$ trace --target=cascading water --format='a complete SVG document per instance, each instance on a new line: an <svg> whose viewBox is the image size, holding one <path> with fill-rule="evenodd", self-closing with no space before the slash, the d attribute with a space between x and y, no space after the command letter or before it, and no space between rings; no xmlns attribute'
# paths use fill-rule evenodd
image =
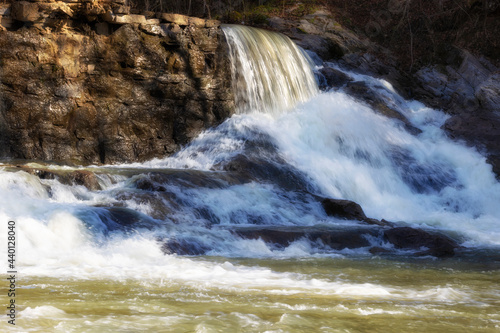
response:
<svg viewBox="0 0 500 333"><path fill-rule="evenodd" d="M297 103L306 101L318 93L318 88L311 68L305 54L286 36L260 29L243 26L229 25L222 27L229 46L232 68L233 90L235 94L237 113L244 113L255 111L268 113L279 112L293 108Z"/></svg>
<svg viewBox="0 0 500 333"><path fill-rule="evenodd" d="M500 187L484 158L474 150L448 140L440 128L447 116L418 103L401 99L386 81L348 72L353 80L364 82L422 132L416 135L407 132L399 121L386 118L340 90L318 93L314 78L301 51L285 36L245 27L227 26L223 28L230 46L238 113L218 127L205 132L174 156L142 163L86 168L98 175L100 190L64 184L55 179L43 179L5 164L0 171L0 221L16 220L19 281L19 328L26 331L217 331L223 327L229 331L403 331L410 325L426 331L494 331L500 328L499 301ZM398 250L384 240L378 227L327 217L316 197L346 198L360 203L369 217L392 219L395 223L444 230L471 249L463 259L443 262L430 258L408 259L412 251ZM368 244L357 248L336 249L319 240L300 237L284 241L271 237L275 233L358 233ZM6 259L7 228L1 227L2 255ZM389 253L388 260L368 252L373 246ZM51 165L48 169L68 173L74 168ZM188 253L194 256L182 256L168 253ZM2 320L0 330L9 328ZM253 233L260 237L242 237Z"/></svg>

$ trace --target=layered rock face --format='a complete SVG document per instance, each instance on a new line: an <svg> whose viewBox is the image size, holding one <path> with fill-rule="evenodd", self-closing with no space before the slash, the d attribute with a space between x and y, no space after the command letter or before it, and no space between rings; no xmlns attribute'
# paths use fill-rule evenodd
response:
<svg viewBox="0 0 500 333"><path fill-rule="evenodd" d="M234 107L226 48L218 22L168 14L152 18L141 15L127 15L127 9L118 1L73 1L35 2L18 1L0 11L6 31L0 32L0 157L43 160L82 164L139 161L172 154L204 129L218 124L232 114Z"/></svg>
<svg viewBox="0 0 500 333"><path fill-rule="evenodd" d="M415 75L417 84L415 91L417 97L428 104L437 108L441 108L452 115L443 127L453 139L462 139L469 144L475 146L486 155L488 160L497 176L500 180L500 69L483 57L477 57L464 50L457 48L448 53L448 64L439 66L435 65L422 68Z"/></svg>

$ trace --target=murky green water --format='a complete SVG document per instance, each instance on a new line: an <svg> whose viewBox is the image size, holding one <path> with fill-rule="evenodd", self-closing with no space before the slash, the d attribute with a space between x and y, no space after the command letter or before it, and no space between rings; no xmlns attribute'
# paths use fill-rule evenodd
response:
<svg viewBox="0 0 500 333"><path fill-rule="evenodd" d="M453 261L436 261L420 260L412 263L379 259L342 259L244 260L201 257L197 258L177 258L193 264L208 265L215 270L228 265L262 273L262 286L256 281L250 285L238 282L236 273L234 284L224 286L209 279L164 279L143 273L139 279L70 279L31 276L19 278L17 330L33 332L137 332L141 331L162 332L405 332L500 332L500 264L495 262L487 264ZM269 283L270 274L274 274L274 279L283 279L278 284ZM0 329L10 329L3 319ZM290 287L283 283L290 279Z"/></svg>

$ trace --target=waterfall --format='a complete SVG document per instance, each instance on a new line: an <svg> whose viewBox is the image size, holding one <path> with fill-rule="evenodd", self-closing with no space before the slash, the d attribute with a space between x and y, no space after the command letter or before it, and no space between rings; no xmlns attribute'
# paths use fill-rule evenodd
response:
<svg viewBox="0 0 500 333"><path fill-rule="evenodd" d="M77 167L32 163L19 167L11 161L0 161L0 256L7 271L8 243L13 239L9 221L15 221L16 268L19 272L19 297L15 303L19 316L18 331L124 331L217 331L248 332L281 331L359 331L368 326L374 331L401 332L412 322L423 331L492 331L500 329L500 186L485 158L476 151L449 139L441 128L448 115L400 97L387 81L343 70L344 74L373 91L387 105L401 113L419 133L410 133L398 119L387 118L347 93L342 87L319 94L304 53L283 35L246 27L224 26L229 44L238 112L215 128L207 129L173 156L125 165ZM465 246L454 259L438 260L420 255L426 247L402 248L390 242L385 232L394 228L328 216L321 203L323 197L352 200L359 203L368 217L449 235ZM99 186L77 183L77 175L94 180ZM12 330L6 319L0 321L0 332ZM341 70L336 64L325 62L323 66Z"/></svg>
<svg viewBox="0 0 500 333"><path fill-rule="evenodd" d="M293 108L298 103L306 101L319 92L317 85L306 55L289 38L282 34L245 26L231 25L224 25L223 30L229 46L233 86L237 113L247 113L253 111L276 113Z"/></svg>

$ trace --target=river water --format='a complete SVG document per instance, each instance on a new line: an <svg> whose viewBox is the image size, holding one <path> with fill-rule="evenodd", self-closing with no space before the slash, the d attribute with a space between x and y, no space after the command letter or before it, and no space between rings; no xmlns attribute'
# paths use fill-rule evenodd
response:
<svg viewBox="0 0 500 333"><path fill-rule="evenodd" d="M448 139L440 128L447 115L400 97L386 81L346 71L354 80L363 82L421 131L417 134L408 132L400 121L384 117L339 89L318 91L312 60L284 36L247 28L227 25L224 29L229 43L238 113L218 127L207 131L174 156L140 163L79 168L56 165L42 165L59 173L76 169L95 172L101 189L92 190L80 185L69 185L54 179L43 179L11 166L13 161L5 161L0 168L0 208L2 256L6 258L7 220L16 221L17 253L16 331L24 332L400 332L499 332L500 324L500 186L481 153ZM465 247L455 258L416 257L413 252L395 249L381 237L366 236L371 246L336 250L318 241L300 238L285 246L241 237L234 230L342 230L368 227L356 222L327 217L316 197L351 199L362 206L367 216L447 234ZM0 331L14 330L5 317L0 323ZM374 246L389 251L373 256L368 250ZM2 304L8 304L7 292L1 292ZM331 62L318 65L340 69ZM33 161L29 167L42 167Z"/></svg>

